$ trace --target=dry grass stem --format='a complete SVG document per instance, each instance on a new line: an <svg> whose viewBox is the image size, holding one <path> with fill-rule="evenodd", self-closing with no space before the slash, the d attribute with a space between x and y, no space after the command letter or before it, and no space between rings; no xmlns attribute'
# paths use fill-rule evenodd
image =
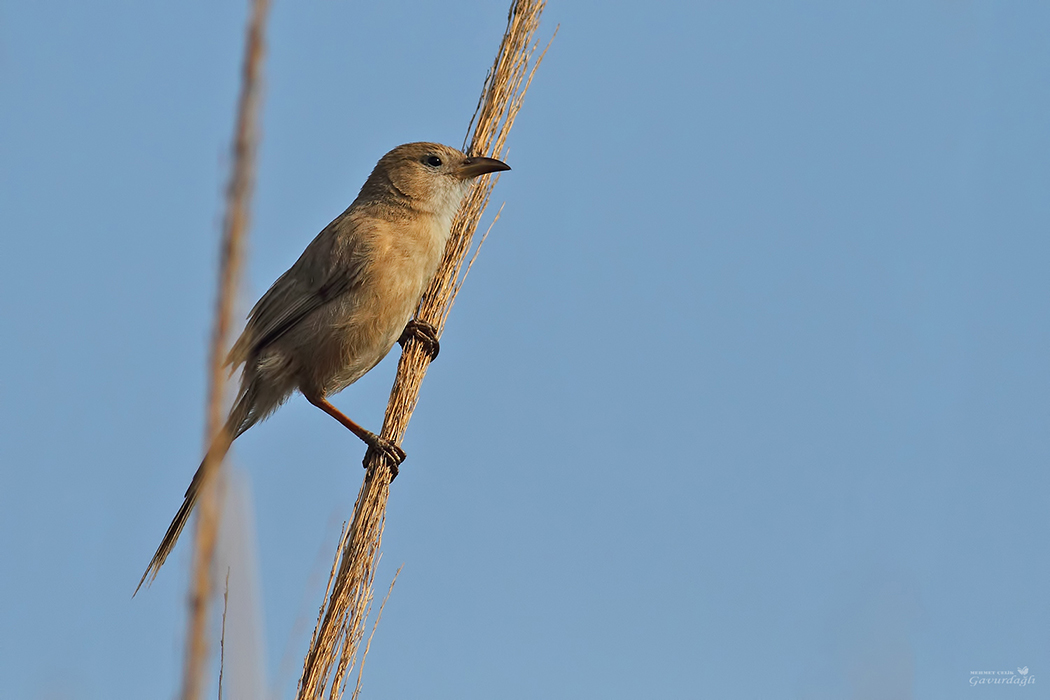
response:
<svg viewBox="0 0 1050 700"><path fill-rule="evenodd" d="M336 553L337 573L330 587L305 660L297 698L305 700L342 698L347 674L353 667L358 657L365 624L373 595L373 580L382 537L391 473L380 457L372 457L356 502L348 536ZM471 120L464 149L468 154L502 158L507 138L521 107L527 90L546 50L537 54L536 33L546 0L514 0L497 56L487 76L475 114ZM451 236L436 277L423 296L416 317L434 325L440 335L457 292L463 266L497 178L483 176L475 182L453 224ZM400 445L419 397L420 387L431 358L419 341L409 340L401 356L383 424L381 436Z"/></svg>
<svg viewBox="0 0 1050 700"><path fill-rule="evenodd" d="M223 606L222 621L220 639L220 659L218 683L218 700L222 700L222 693L223 685L225 641L226 621L228 609L229 579L230 571L228 568L226 575L223 600L224 604Z"/></svg>
<svg viewBox="0 0 1050 700"><path fill-rule="evenodd" d="M357 700L360 694L362 684L364 667L375 633L382 618L383 612L395 585L398 577L403 569L403 564L396 571L392 579L386 595L381 604L368 639L363 650L358 667L358 673L356 686L352 696L352 700Z"/></svg>
<svg viewBox="0 0 1050 700"><path fill-rule="evenodd" d="M239 283L249 219L249 201L252 193L257 137L257 116L261 90L261 74L264 51L264 29L269 6L269 0L251 0L241 84L233 143L233 165L228 188L220 256L219 291L210 350L209 379L205 447L222 442L227 448L232 438L224 430L224 415L227 377L223 365L230 338L234 306ZM212 591L211 573L221 509L216 477L223 460L215 455L226 452L209 449L202 467L202 488L198 511L190 589L187 643L183 683L183 699L198 700L201 696L207 652L206 636L209 604Z"/></svg>
<svg viewBox="0 0 1050 700"><path fill-rule="evenodd" d="M450 307L455 301L480 253L482 248L493 228L498 221L505 205L505 201L500 206L485 232L478 243L470 260L467 264L466 269L456 284L449 302Z"/></svg>

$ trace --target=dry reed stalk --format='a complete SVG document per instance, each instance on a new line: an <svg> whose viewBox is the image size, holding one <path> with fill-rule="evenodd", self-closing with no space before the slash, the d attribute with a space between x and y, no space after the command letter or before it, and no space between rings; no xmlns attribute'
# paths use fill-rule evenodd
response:
<svg viewBox="0 0 1050 700"><path fill-rule="evenodd" d="M225 636L228 607L229 581L230 570L228 567L225 580L225 586L223 600L223 608L220 641L220 657L218 683L218 700L222 700L222 696L224 668Z"/></svg>
<svg viewBox="0 0 1050 700"><path fill-rule="evenodd" d="M212 568L221 509L217 478L226 450L207 449L222 442L227 449L232 439L225 429L224 418L227 376L224 367L224 360L230 341L233 312L239 283L249 222L249 202L253 187L257 133L257 116L261 90L261 74L264 51L264 30L270 0L250 0L251 4L233 144L233 166L227 190L220 258L219 289L209 362L209 380L205 445L207 452L202 467L202 481L196 528L192 575L190 583L188 631L182 697L186 700L197 700L201 697L207 654L206 637L209 605L213 587Z"/></svg>
<svg viewBox="0 0 1050 700"><path fill-rule="evenodd" d="M395 585L398 577L403 569L403 565L398 568L393 577L390 584L386 595L381 604L368 639L362 652L358 667L357 682L351 700L357 700L361 692L364 666L376 631L381 620L383 612ZM369 610L365 617L370 613L370 605Z"/></svg>
<svg viewBox="0 0 1050 700"><path fill-rule="evenodd" d="M373 580L383 532L391 473L385 462L373 454L357 499L349 529L336 554L331 580L305 660L297 697L301 700L319 700L326 694L330 700L342 698L348 674L356 663L373 594ZM508 135L546 49L538 54L535 36L546 0L513 0L497 55L485 81L479 103L468 127L464 150L470 154L502 158ZM416 317L433 325L440 335L461 283L460 275L478 225L497 179L485 175L475 182L453 224L451 235L436 277L423 295ZM421 384L431 358L419 341L410 340L403 351L389 399L381 436L400 445L418 399Z"/></svg>

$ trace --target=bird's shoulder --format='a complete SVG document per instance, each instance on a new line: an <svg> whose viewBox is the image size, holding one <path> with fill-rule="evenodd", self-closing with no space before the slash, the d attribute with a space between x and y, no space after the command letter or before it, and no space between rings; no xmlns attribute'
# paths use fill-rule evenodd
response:
<svg viewBox="0 0 1050 700"><path fill-rule="evenodd" d="M237 364L286 333L317 309L351 291L366 281L375 233L375 222L351 207L328 225L314 238L294 264L276 280L250 311L247 325L231 351L228 362Z"/></svg>

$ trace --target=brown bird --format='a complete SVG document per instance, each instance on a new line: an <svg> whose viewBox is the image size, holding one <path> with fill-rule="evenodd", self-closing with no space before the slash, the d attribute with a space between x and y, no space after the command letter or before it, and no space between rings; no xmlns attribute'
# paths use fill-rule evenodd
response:
<svg viewBox="0 0 1050 700"><path fill-rule="evenodd" d="M381 158L353 203L312 241L294 265L277 280L251 310L246 326L225 361L234 368L243 365L239 393L226 421L227 440L218 440L209 448L221 459L234 439L271 414L297 390L375 450L385 455L395 474L406 455L400 447L359 426L326 399L350 385L379 363L395 345L414 335L424 342L434 358L440 348L434 327L412 319L422 294L435 274L447 242L453 219L474 177L511 168L503 162L487 157L470 157L456 149L436 143L420 142L400 145ZM138 586L154 578L179 537L198 498L202 471L198 468L183 501Z"/></svg>

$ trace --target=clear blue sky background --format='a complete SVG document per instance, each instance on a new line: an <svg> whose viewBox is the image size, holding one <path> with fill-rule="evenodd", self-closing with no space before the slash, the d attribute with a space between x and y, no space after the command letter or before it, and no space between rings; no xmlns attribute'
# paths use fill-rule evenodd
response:
<svg viewBox="0 0 1050 700"><path fill-rule="evenodd" d="M1044 698L1050 681L1050 549L1047 538L1050 436L1050 4L1020 1L655 3L551 2L542 32L562 26L512 135L507 172L494 197L507 205L454 311L404 445L410 456L392 490L379 588L405 563L377 634L364 678L367 698ZM4 699L173 698L179 688L189 547L183 541L152 589L130 597L199 460L218 233L243 35L245 2L10 2L0 5L0 690ZM277 2L273 12L254 227L243 301L244 310L352 198L379 155L400 142L427 139L459 145L504 24L505 2ZM349 513L361 479L361 444L299 397L236 443L242 548L230 558L238 629L230 655L251 659L253 608L262 649L229 682L246 689L254 672L282 698L293 690L341 520ZM367 426L379 427L397 353L335 401ZM969 687L970 672L1027 668L1039 680L1028 688Z"/></svg>

